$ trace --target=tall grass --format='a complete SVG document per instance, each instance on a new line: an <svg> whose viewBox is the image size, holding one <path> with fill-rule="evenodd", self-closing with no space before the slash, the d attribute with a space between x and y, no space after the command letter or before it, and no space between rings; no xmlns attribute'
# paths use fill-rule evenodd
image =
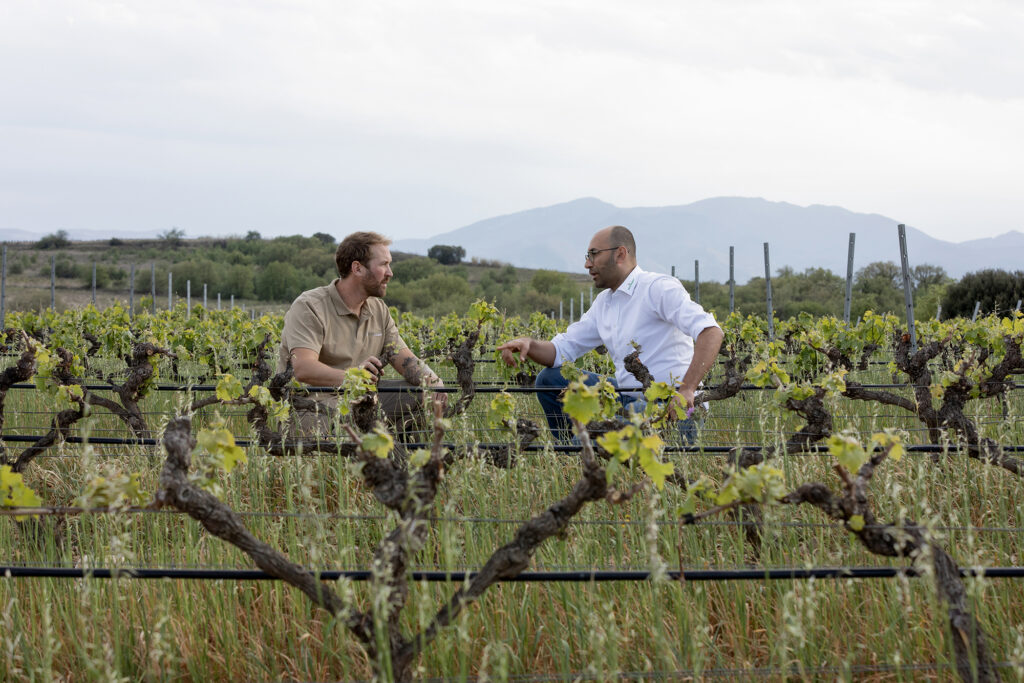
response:
<svg viewBox="0 0 1024 683"><path fill-rule="evenodd" d="M507 583L495 586L435 642L416 664L416 675L456 680L486 676L491 680L534 674L613 680L654 671L679 679L722 677L800 680L945 680L955 677L946 614L927 579L901 578L882 580L831 579L806 581ZM8 578L0 582L0 666L9 680L69 681L342 680L370 678L371 665L355 638L295 590L275 582L173 580ZM621 505L599 503L586 507L564 538L547 543L535 554L534 570L763 568L821 566L906 566L906 562L875 557L814 509L766 507L763 548L755 554L735 520L724 516L694 527L675 523L683 492L669 485L654 503L650 490ZM252 448L247 462L224 481L224 495L255 535L313 569L365 569L377 543L394 523L367 491L349 460L333 456L271 458ZM951 452L937 456L913 454L881 466L871 485L871 498L882 520L910 518L929 526L962 566L1020 565L1024 554L1024 485L1018 477ZM251 568L248 559L183 515L165 511L0 521L4 563L34 566ZM470 458L450 467L435 506L430 538L414 569L459 571L476 568L526 520L563 496L579 476L579 459L531 450L507 471ZM159 447L106 448L64 445L34 462L25 477L50 505L70 505L91 479L114 471L141 472L145 490L155 491L163 458ZM779 443L800 424L762 392L750 392L713 408L701 437L705 446ZM1019 579L968 579L971 606L987 630L997 659L1021 661L1024 645L1024 596ZM890 425L908 429L910 442L927 440L911 419L878 405L847 401L836 404L836 427L867 433ZM1007 443L1022 443L1022 398L1019 391L1011 397L1005 419L996 400L970 406L984 433ZM409 631L426 624L457 585L425 582L414 585L404 619ZM779 458L790 488L809 480L838 485L830 457L811 454ZM46 401L32 391L9 396L7 433L46 428ZM680 453L669 456L686 476L721 478L727 463L723 455ZM493 440L482 429L482 395L449 436L453 441ZM157 392L144 403L155 427L186 399ZM368 585L343 581L337 587L363 609L372 601ZM115 419L97 410L90 434L127 434ZM227 414L235 434L249 434L242 414ZM533 397L518 396L521 413L538 413ZM1024 667L1003 671L1007 678L1024 679Z"/></svg>

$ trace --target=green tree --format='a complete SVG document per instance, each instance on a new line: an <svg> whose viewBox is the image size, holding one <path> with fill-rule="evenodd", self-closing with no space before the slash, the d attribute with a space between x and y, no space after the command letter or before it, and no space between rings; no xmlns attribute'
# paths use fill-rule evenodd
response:
<svg viewBox="0 0 1024 683"><path fill-rule="evenodd" d="M773 306L779 318L789 318L805 312L814 315L842 315L845 292L843 279L824 268L808 268L799 274L789 267L783 267L772 280L773 296Z"/></svg>
<svg viewBox="0 0 1024 683"><path fill-rule="evenodd" d="M269 264L258 271L254 278L254 288L255 296L261 300L268 301L291 301L304 290L311 287L316 281L312 274L303 272L286 262L275 262Z"/></svg>
<svg viewBox="0 0 1024 683"><path fill-rule="evenodd" d="M464 247L452 245L434 245L429 248L427 256L436 260L443 265L455 265L460 264L466 253Z"/></svg>
<svg viewBox="0 0 1024 683"><path fill-rule="evenodd" d="M571 282L567 274L549 270L538 270L530 280L530 285L533 290L542 294L557 294L571 290Z"/></svg>
<svg viewBox="0 0 1024 683"><path fill-rule="evenodd" d="M419 256L409 258L398 261L392 264L392 271L394 275L394 280L407 284L423 279L438 271L439 267L436 261L430 258Z"/></svg>
<svg viewBox="0 0 1024 683"><path fill-rule="evenodd" d="M176 295L185 296L189 282L191 282L191 289L193 297L197 292L201 293L203 284L207 285L209 291L218 291L220 274L223 269L221 265L204 258L200 259L183 261L176 264L171 268L173 275L173 288Z"/></svg>
<svg viewBox="0 0 1024 683"><path fill-rule="evenodd" d="M922 264L912 268L910 274L913 287L915 291L921 288L950 283L951 279L942 267L929 264Z"/></svg>
<svg viewBox="0 0 1024 683"><path fill-rule="evenodd" d="M1024 271L1009 272L1001 269L987 269L965 275L960 281L950 285L943 300L943 317L968 317L972 315L976 301L981 303L980 309L983 314L994 313L1005 313L1014 309L1018 300L1024 297Z"/></svg>
<svg viewBox="0 0 1024 683"><path fill-rule="evenodd" d="M867 309L877 313L890 312L900 314L905 310L905 303L902 284L902 272L900 266L890 261L870 263L856 272L853 288L853 299L851 303L851 318L859 318Z"/></svg>
<svg viewBox="0 0 1024 683"><path fill-rule="evenodd" d="M225 296L234 296L240 298L250 298L254 296L254 273L252 265L236 264L227 267L223 271L218 291Z"/></svg>
<svg viewBox="0 0 1024 683"><path fill-rule="evenodd" d="M175 226L163 232L158 234L158 238L164 242L168 247L175 248L181 245L185 236L185 231L182 229Z"/></svg>
<svg viewBox="0 0 1024 683"><path fill-rule="evenodd" d="M408 299L408 309L420 315L438 316L451 312L459 312L467 310L473 299L472 289L467 281L459 276L441 272L437 272L424 279L417 281L415 287L409 287L412 291Z"/></svg>

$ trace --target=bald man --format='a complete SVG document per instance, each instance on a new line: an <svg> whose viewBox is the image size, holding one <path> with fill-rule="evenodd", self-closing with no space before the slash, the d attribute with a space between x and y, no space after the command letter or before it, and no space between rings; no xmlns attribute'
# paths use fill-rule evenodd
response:
<svg viewBox="0 0 1024 683"><path fill-rule="evenodd" d="M715 361L723 339L723 333L712 315L691 299L679 280L670 276L643 271L637 264L636 245L632 233L623 226L611 226L598 231L590 241L584 264L600 292L587 312L564 332L547 341L524 337L511 340L498 347L505 362L511 365L528 358L546 367L537 377L536 385L543 388L568 386L559 368L600 345L605 345L614 363L616 372L613 382L620 388L640 388L640 383L624 366L624 357L633 351L632 341L641 346L640 358L655 380L676 386L687 404L673 406L674 413L680 417L693 408L695 392ZM557 392L539 392L538 397L556 441L565 442L573 437ZM642 394L638 391L620 393L620 400L628 410L643 411L645 403ZM697 426L688 418L679 422L679 432L686 443L694 443ZM597 375L588 372L588 383L597 381Z"/></svg>

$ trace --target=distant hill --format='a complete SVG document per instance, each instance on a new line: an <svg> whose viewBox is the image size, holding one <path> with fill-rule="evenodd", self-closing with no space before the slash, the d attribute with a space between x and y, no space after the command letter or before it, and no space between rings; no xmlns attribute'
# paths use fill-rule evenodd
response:
<svg viewBox="0 0 1024 683"><path fill-rule="evenodd" d="M771 272L788 265L798 271L820 266L845 277L850 232L855 233L855 270L873 261L900 261L896 220L875 214L858 214L839 207L814 205L806 207L756 198L720 197L679 206L624 209L591 197L488 219L426 239L397 240L395 250L424 254L432 244L450 244L464 246L468 258L498 259L520 267L543 268L573 272L583 270L583 254L593 232L602 227L621 223L632 230L638 241L638 260L645 269L667 272L675 265L677 277L693 279L695 260L699 260L701 280L725 282L728 278L730 245L735 247L736 280L741 283L764 274L764 242L769 242ZM1017 270L1024 264L1024 234L1016 231L996 237L955 243L938 240L908 225L907 236L910 266L926 263L942 266L952 277L989 267Z"/></svg>

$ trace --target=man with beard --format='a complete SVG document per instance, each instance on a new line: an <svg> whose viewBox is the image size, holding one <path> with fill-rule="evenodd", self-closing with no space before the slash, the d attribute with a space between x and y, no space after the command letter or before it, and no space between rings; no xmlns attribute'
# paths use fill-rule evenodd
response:
<svg viewBox="0 0 1024 683"><path fill-rule="evenodd" d="M393 274L391 268L390 239L373 232L357 232L349 235L338 246L335 259L339 277L330 284L302 293L292 304L285 316L277 371L284 371L290 359L296 380L315 387L336 387L343 383L346 369L363 368L369 372L379 387L442 387L443 383L429 367L414 355L402 339L382 297ZM379 396L384 414L404 431L421 413L421 393L411 392L382 392ZM306 415L301 417L304 431L314 430L324 431L330 420L323 416L318 420ZM385 365L391 365L405 380L380 380ZM333 408L336 398L329 394L316 394L317 399Z"/></svg>
<svg viewBox="0 0 1024 683"><path fill-rule="evenodd" d="M504 361L511 366L528 358L546 367L537 375L536 386L544 388L568 386L559 368L600 345L605 345L617 371L613 383L622 388L640 387L640 383L624 366L624 358L633 351L633 341L641 346L640 358L655 380L675 385L685 401L685 406L678 403L672 407L673 414L681 418L679 430L684 441L692 443L696 435L696 425L684 414L694 407L695 391L715 361L723 338L723 333L713 316L692 300L677 278L644 271L637 266L635 239L631 232L623 226L611 226L597 232L591 240L584 263L596 286L604 290L594 299L592 307L564 332L547 341L525 337L514 339L499 346ZM571 439L571 431L557 392L539 392L538 396L553 435L559 442ZM620 393L620 400L628 410L643 411L645 403L642 394L635 392ZM588 384L596 381L597 375L588 372Z"/></svg>

